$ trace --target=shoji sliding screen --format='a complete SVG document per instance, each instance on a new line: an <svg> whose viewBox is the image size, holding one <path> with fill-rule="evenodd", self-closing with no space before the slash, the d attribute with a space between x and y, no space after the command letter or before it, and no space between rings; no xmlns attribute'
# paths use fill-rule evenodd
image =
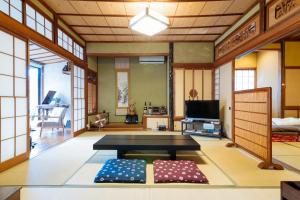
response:
<svg viewBox="0 0 300 200"><path fill-rule="evenodd" d="M74 133L81 131L85 128L86 121L85 116L85 73L84 69L80 68L81 67L74 66L73 69L73 129Z"/></svg>
<svg viewBox="0 0 300 200"><path fill-rule="evenodd" d="M0 90L0 133L0 172L28 158L29 148L29 144L28 137L29 139L28 122L28 108L27 85L27 42L20 39L10 34L0 30Z"/></svg>

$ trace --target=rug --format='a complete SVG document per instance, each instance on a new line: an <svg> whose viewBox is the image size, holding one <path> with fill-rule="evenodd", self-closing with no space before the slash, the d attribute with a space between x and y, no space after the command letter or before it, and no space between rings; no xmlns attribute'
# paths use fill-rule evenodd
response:
<svg viewBox="0 0 300 200"><path fill-rule="evenodd" d="M297 142L299 137L298 135L294 135L280 134L272 134L272 142Z"/></svg>

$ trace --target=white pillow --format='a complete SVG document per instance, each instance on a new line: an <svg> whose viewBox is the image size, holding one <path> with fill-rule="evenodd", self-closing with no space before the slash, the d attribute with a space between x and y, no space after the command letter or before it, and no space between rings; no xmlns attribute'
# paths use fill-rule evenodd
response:
<svg viewBox="0 0 300 200"><path fill-rule="evenodd" d="M276 125L300 125L300 118L273 118L272 121L273 124Z"/></svg>

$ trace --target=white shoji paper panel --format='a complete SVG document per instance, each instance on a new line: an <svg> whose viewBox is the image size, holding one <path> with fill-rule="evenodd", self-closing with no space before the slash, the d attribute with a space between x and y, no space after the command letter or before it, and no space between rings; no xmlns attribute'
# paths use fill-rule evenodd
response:
<svg viewBox="0 0 300 200"><path fill-rule="evenodd" d="M0 74L9 75L9 76L13 76L13 56L2 53L0 53Z"/></svg>
<svg viewBox="0 0 300 200"><path fill-rule="evenodd" d="M5 140L11 138L15 137L14 136L14 132L15 126L14 118L4 118L6 119L1 119L1 140Z"/></svg>
<svg viewBox="0 0 300 200"><path fill-rule="evenodd" d="M27 136L25 135L21 135L23 136L18 136L16 139L16 156L26 153L27 149Z"/></svg>
<svg viewBox="0 0 300 200"><path fill-rule="evenodd" d="M1 141L1 162L3 162L7 160L12 159L14 156L14 139L11 139L7 140Z"/></svg>
<svg viewBox="0 0 300 200"><path fill-rule="evenodd" d="M2 97L1 100L1 118L3 118L14 117L15 103L15 101L13 97Z"/></svg>

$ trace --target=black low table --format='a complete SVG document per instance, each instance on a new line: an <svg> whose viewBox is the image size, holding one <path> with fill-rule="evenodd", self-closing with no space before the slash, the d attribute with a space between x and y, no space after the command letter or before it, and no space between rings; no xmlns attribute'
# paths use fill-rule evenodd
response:
<svg viewBox="0 0 300 200"><path fill-rule="evenodd" d="M161 135L151 135L153 136L147 135L106 135L92 146L94 150L117 150L117 156L119 159L123 158L125 153L132 150L165 150L169 152L171 160L176 160L176 151L181 150L201 150L200 146L193 138L189 136Z"/></svg>

